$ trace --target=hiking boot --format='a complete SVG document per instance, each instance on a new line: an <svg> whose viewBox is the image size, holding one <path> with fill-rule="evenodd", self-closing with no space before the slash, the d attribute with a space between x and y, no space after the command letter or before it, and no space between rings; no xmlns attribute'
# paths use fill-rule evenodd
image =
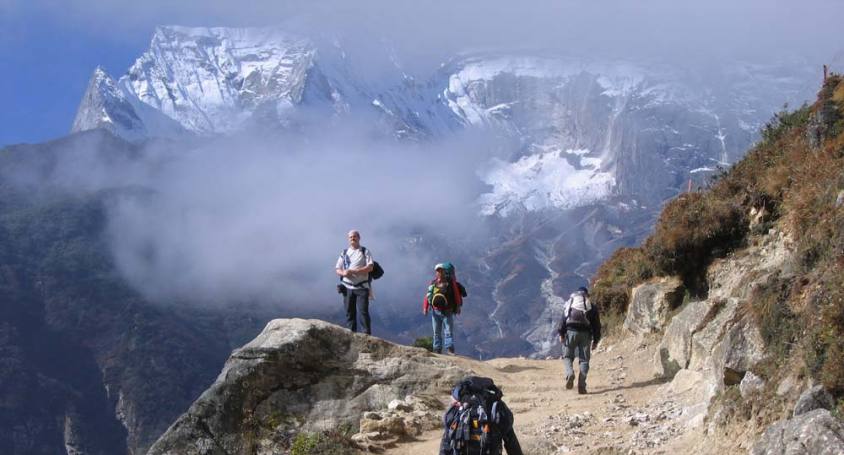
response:
<svg viewBox="0 0 844 455"><path fill-rule="evenodd" d="M442 353L442 349L441 348L437 348L436 350L435 348L433 352L437 354L441 354Z"/></svg>
<svg viewBox="0 0 844 455"><path fill-rule="evenodd" d="M578 394L585 395L583 394L587 394L587 392L585 384L578 384Z"/></svg>
<svg viewBox="0 0 844 455"><path fill-rule="evenodd" d="M565 386L567 390L571 390L573 388L574 384L575 377L573 375L568 377L567 377L565 382Z"/></svg>
<svg viewBox="0 0 844 455"><path fill-rule="evenodd" d="M447 349L448 353L450 354L454 354L455 352L455 350L453 346L449 346Z"/></svg>

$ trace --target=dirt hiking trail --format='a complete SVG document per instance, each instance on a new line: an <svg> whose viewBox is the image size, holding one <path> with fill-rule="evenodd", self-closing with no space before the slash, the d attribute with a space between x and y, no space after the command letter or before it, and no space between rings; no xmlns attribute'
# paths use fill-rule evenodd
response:
<svg viewBox="0 0 844 455"><path fill-rule="evenodd" d="M452 358L460 365L480 375L491 377L503 391L504 399L515 415L515 429L525 455L570 453L575 454L615 454L732 453L736 449L705 444L700 415L697 422L689 418L689 406L699 400L692 385L686 388L654 379L652 363L656 341L626 339L621 341L609 340L593 352L588 380L588 395L579 395L576 388L567 391L564 386L562 361L558 359L534 360L519 358L501 358L482 362L462 357ZM428 431L415 440L403 443L383 453L390 455L414 455L437 454L442 431Z"/></svg>

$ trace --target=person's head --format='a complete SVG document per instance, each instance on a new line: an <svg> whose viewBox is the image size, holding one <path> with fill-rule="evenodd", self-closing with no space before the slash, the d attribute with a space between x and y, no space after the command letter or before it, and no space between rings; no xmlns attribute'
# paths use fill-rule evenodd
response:
<svg viewBox="0 0 844 455"><path fill-rule="evenodd" d="M446 275L445 269L442 264L437 264L435 267L435 273L436 279L441 281L445 279L445 273Z"/></svg>
<svg viewBox="0 0 844 455"><path fill-rule="evenodd" d="M360 233L356 230L352 230L348 232L347 236L350 247L357 249L360 247Z"/></svg>
<svg viewBox="0 0 844 455"><path fill-rule="evenodd" d="M585 296L588 296L589 294L588 289L585 287L579 287L578 290L578 292Z"/></svg>

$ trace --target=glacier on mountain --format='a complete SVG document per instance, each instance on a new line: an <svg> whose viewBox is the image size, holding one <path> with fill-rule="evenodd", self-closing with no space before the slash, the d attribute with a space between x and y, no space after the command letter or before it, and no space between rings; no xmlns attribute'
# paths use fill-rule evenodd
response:
<svg viewBox="0 0 844 455"><path fill-rule="evenodd" d="M569 209L594 203L609 197L615 185L615 180L611 172L602 172L600 159L587 157L589 150L569 150L565 151L552 151L525 156L514 163L493 159L490 169L481 173L481 180L493 187L491 191L480 196L481 214L489 216L496 214L506 216L526 210L531 211L550 209Z"/></svg>

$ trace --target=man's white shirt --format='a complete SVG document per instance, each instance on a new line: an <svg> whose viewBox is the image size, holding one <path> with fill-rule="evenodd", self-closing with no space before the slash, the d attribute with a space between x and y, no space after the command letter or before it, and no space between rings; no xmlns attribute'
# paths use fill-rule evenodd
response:
<svg viewBox="0 0 844 455"><path fill-rule="evenodd" d="M355 268L362 268L367 266L373 264L373 260L370 250L366 248L366 254L364 254L362 248L355 249L349 248L345 251L348 259L348 263L341 252L336 264L335 268L343 270ZM370 284L368 281L369 272L359 272L357 273L351 273L341 279L342 283L349 289L370 289Z"/></svg>

